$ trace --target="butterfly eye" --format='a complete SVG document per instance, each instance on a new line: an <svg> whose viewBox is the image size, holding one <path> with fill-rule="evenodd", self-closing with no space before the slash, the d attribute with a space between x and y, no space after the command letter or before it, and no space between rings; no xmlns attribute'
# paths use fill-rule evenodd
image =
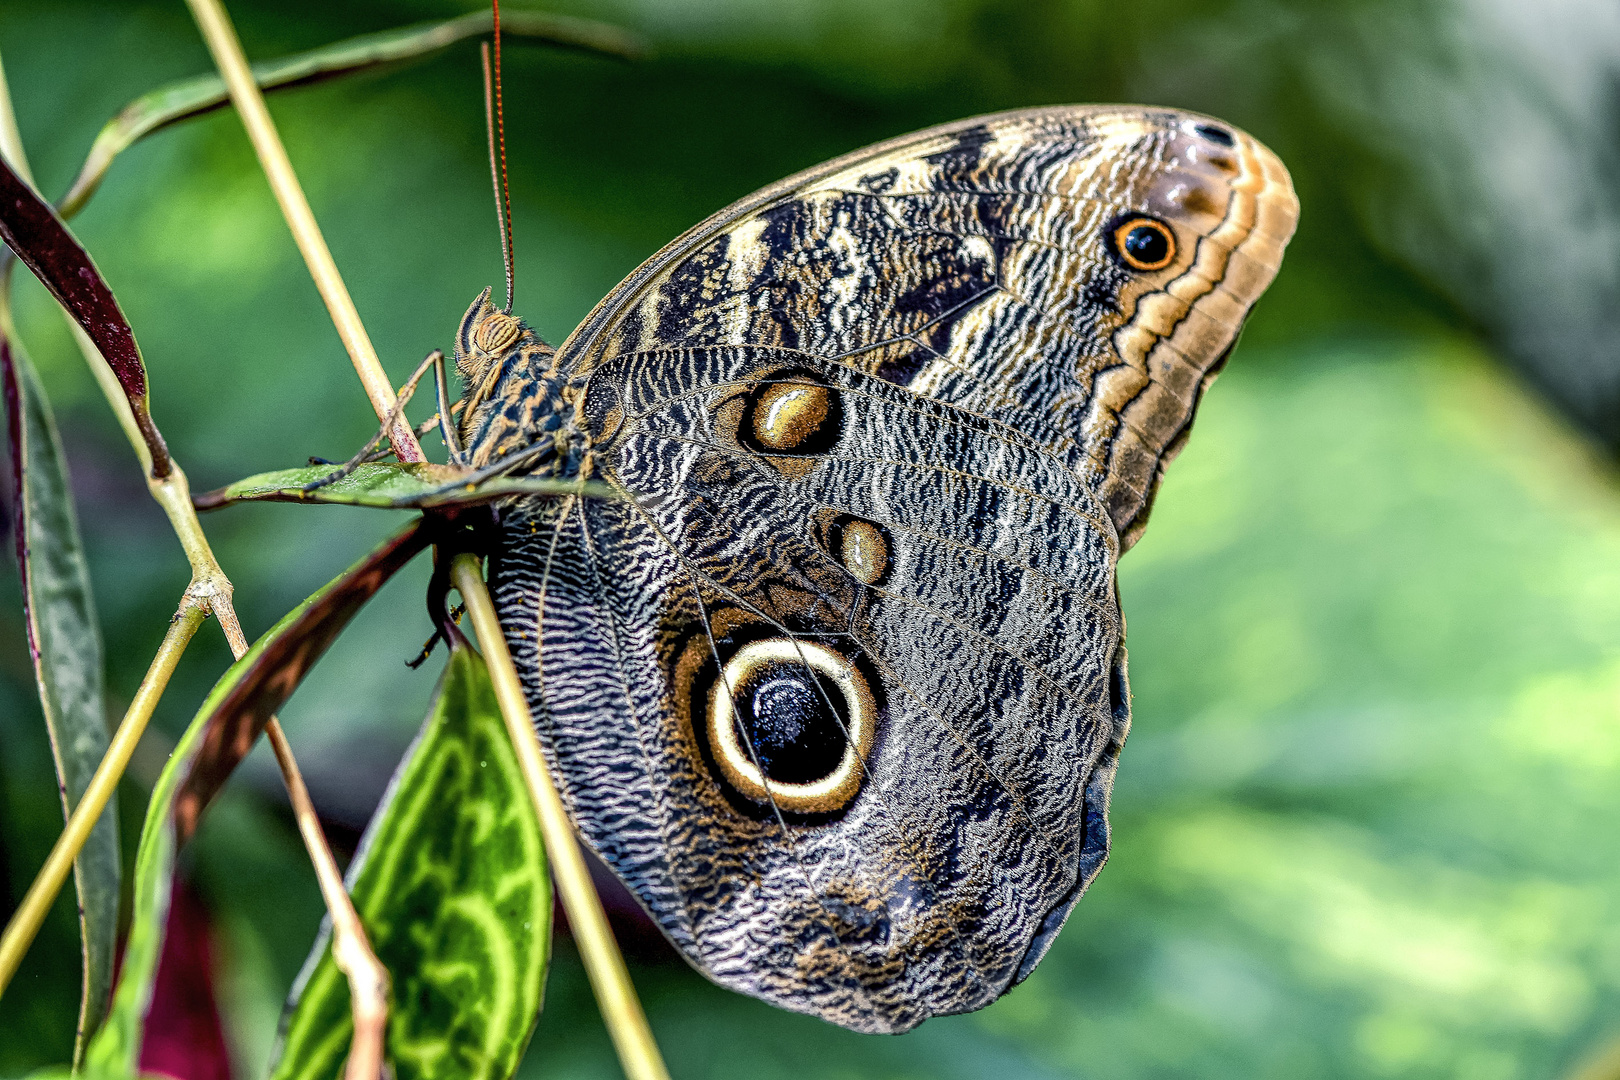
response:
<svg viewBox="0 0 1620 1080"><path fill-rule="evenodd" d="M478 325L473 334L473 342L476 347L486 353L500 353L517 341L523 331L520 320L499 312L488 316Z"/></svg>
<svg viewBox="0 0 1620 1080"><path fill-rule="evenodd" d="M1130 268L1140 271L1154 271L1162 269L1172 262L1176 253L1175 237L1167 225L1152 218L1134 217L1126 220L1112 230L1113 247L1120 258Z"/></svg>
<svg viewBox="0 0 1620 1080"><path fill-rule="evenodd" d="M724 781L751 802L798 814L827 814L846 808L859 791L872 738L876 710L865 677L847 658L812 640L770 639L746 644L724 666L710 696L707 738Z"/></svg>

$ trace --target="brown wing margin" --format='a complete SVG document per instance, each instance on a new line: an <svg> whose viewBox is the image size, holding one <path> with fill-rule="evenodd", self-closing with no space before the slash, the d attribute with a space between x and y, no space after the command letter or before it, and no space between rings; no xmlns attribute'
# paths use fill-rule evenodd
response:
<svg viewBox="0 0 1620 1080"><path fill-rule="evenodd" d="M1084 427L1086 446L1105 451L1101 494L1120 533L1122 552L1140 537L1167 464L1183 449L1200 398L1229 357L1249 310L1273 279L1297 220L1298 205L1288 173L1277 158L1249 136L1233 132L1231 195L1220 224L1198 240L1190 266L1156 291L1139 296L1132 317L1112 335L1119 365L1099 372Z"/></svg>

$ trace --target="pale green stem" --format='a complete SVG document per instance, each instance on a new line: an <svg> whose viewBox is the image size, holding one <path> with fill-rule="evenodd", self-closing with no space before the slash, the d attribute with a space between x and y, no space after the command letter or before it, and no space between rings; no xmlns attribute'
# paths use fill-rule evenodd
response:
<svg viewBox="0 0 1620 1080"><path fill-rule="evenodd" d="M207 613L200 607L183 603L85 792L43 866L0 938L0 995L5 990L71 870L77 856L112 795L183 652Z"/></svg>
<svg viewBox="0 0 1620 1080"><path fill-rule="evenodd" d="M6 78L3 62L0 62L0 153L26 181L33 183L28 171L26 160L9 93L9 84Z"/></svg>
<svg viewBox="0 0 1620 1080"><path fill-rule="evenodd" d="M395 402L394 388L380 362L306 198L229 17L219 0L187 0L241 119L297 245L380 421L387 421ZM389 434L396 455L403 461L426 461L409 422L401 418L395 421Z"/></svg>

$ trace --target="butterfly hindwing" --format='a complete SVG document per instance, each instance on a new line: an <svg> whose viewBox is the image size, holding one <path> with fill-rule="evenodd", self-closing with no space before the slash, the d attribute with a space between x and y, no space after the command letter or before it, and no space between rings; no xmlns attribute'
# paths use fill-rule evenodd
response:
<svg viewBox="0 0 1620 1080"><path fill-rule="evenodd" d="M715 979L862 1030L901 1031L930 1015L974 1009L996 998L1022 971L1039 930L1066 909L1107 851L1102 813L1127 718L1112 674L1121 635L1112 577L1116 538L1099 501L1060 459L1004 427L849 369L788 350L717 348L618 357L595 370L587 390L600 478L624 494L618 501L537 504L494 573L505 616L537 630L519 653L574 819L690 958ZM757 409L785 389L819 395L837 420L810 455L761 455L747 444L769 426ZM766 762L722 745L727 716L775 755ZM844 790L809 792L848 756ZM799 723L798 739L762 728Z"/></svg>

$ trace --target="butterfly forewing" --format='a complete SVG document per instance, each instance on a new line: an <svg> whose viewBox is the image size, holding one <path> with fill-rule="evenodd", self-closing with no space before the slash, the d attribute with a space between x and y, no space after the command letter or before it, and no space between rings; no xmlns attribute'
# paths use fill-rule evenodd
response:
<svg viewBox="0 0 1620 1080"><path fill-rule="evenodd" d="M1164 465L1179 448L1201 393L1277 269L1298 213L1287 171L1259 142L1217 121L1167 110L1092 105L1028 110L947 125L857 152L771 186L693 229L659 253L605 299L562 348L570 362L586 368L613 354L676 346L749 345L800 348L1035 433L1086 473L1104 498L1127 547L1138 534ZM1137 271L1118 248L1119 228L1140 217L1166 226L1173 242L1170 260L1151 272Z"/></svg>

